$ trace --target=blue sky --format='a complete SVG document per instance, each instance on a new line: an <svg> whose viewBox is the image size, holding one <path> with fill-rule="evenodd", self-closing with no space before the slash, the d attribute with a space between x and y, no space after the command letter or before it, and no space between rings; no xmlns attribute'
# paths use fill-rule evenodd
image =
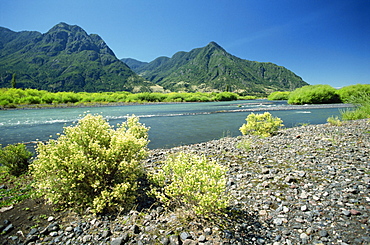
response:
<svg viewBox="0 0 370 245"><path fill-rule="evenodd" d="M290 69L310 84L328 84L334 87L338 87L361 83L370 85L370 0L268 0L122 0L0 0L0 26L8 28L14 31L33 30L45 33L55 25L61 22L82 27L89 34L99 34L119 58L133 58L148 62L160 56L170 56L179 51L188 51L192 49L205 46L214 40L228 52L243 59L265 62L271 62Z"/></svg>

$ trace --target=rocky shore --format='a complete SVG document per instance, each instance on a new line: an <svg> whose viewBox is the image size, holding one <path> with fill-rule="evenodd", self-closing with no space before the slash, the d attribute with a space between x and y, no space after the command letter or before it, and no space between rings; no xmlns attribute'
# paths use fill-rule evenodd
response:
<svg viewBox="0 0 370 245"><path fill-rule="evenodd" d="M231 195L229 208L226 214L207 218L197 217L190 219L183 218L180 212L170 212L149 200L141 200L140 205L130 212L104 216L78 215L69 212L57 213L50 213L45 221L35 225L22 226L22 219L33 219L20 214L7 215L11 210L0 213L1 244L172 244L270 244L274 245L291 244L370 244L370 120L358 120L347 122L342 126L320 125L312 125L280 130L276 136L265 138L253 136L243 136L232 138L225 138L204 143L173 148L152 150L150 156L145 163L148 169L156 167L167 154L182 151L203 154L219 163L229 167L228 178L228 190Z"/></svg>

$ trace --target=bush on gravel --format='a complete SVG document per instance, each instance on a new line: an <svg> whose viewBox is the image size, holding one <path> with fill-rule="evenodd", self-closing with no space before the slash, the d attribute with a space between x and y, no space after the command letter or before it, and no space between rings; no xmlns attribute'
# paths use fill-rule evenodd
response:
<svg viewBox="0 0 370 245"><path fill-rule="evenodd" d="M101 115L89 115L88 115L78 121L77 125L65 128L64 133L56 140L50 140L45 144L40 143L37 148L37 158L30 166L35 182L34 186L39 189L46 199L53 203L78 209L91 207L93 212L98 213L112 210L118 207L130 208L134 201L137 187L137 181L143 171L140 162L147 154L148 134L148 128L140 124L138 118L134 116L128 118L126 122L114 129Z"/></svg>

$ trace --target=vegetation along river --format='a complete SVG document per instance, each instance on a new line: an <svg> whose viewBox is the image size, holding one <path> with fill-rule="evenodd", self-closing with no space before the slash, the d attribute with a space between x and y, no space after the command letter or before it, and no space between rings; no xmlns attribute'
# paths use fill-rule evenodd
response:
<svg viewBox="0 0 370 245"><path fill-rule="evenodd" d="M285 127L293 127L302 124L321 124L326 123L327 118L331 116L339 116L341 110L349 106L344 104L291 106L284 101L250 100L242 101L220 102L185 103L132 105L99 107L38 109L32 110L12 110L0 111L0 144L4 145L22 142L30 142L38 140L47 140L51 138L57 138L57 133L63 133L63 127L73 125L84 113L101 114L113 125L124 122L127 116L133 114L140 117L140 122L150 127L149 136L150 141L149 148L153 149L160 148L170 148L176 146L204 142L228 136L236 136L241 135L239 128L245 121L247 114L268 111L274 116L281 118L284 122Z"/></svg>

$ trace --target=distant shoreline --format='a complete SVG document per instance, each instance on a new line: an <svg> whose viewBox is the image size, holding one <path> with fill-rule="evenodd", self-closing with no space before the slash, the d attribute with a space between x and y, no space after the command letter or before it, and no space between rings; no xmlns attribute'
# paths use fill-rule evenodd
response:
<svg viewBox="0 0 370 245"><path fill-rule="evenodd" d="M69 108L74 108L95 107L100 107L121 106L143 105L150 104L150 105L155 104L168 104L189 103L197 103L195 102L142 102L144 103L136 102L108 102L106 103L89 103L79 104L77 105L68 103L56 104L55 105L51 104L40 104L24 105L20 105L17 107L12 108L8 108L0 107L0 110L24 110L43 109L48 109Z"/></svg>
<svg viewBox="0 0 370 245"><path fill-rule="evenodd" d="M55 104L56 105L50 104L40 104L24 105L20 105L17 107L12 108L8 108L0 107L0 111L3 110L24 110L47 109L70 108L100 107L126 106L141 105L150 105L169 104L192 103L206 103L204 102L141 102L109 102L105 103L85 103L76 105L71 103ZM236 110L219 111L215 113L228 112L260 111L264 111L268 110L270 111L285 110L314 109L337 108L342 108L355 107L351 104L340 103L328 104L314 104L296 105L292 105L280 106L269 108L264 108L242 109L242 105L245 103L241 103L241 108ZM259 103L257 102L254 104L261 104L272 103L269 101ZM216 101L209 101L212 102L218 102Z"/></svg>

